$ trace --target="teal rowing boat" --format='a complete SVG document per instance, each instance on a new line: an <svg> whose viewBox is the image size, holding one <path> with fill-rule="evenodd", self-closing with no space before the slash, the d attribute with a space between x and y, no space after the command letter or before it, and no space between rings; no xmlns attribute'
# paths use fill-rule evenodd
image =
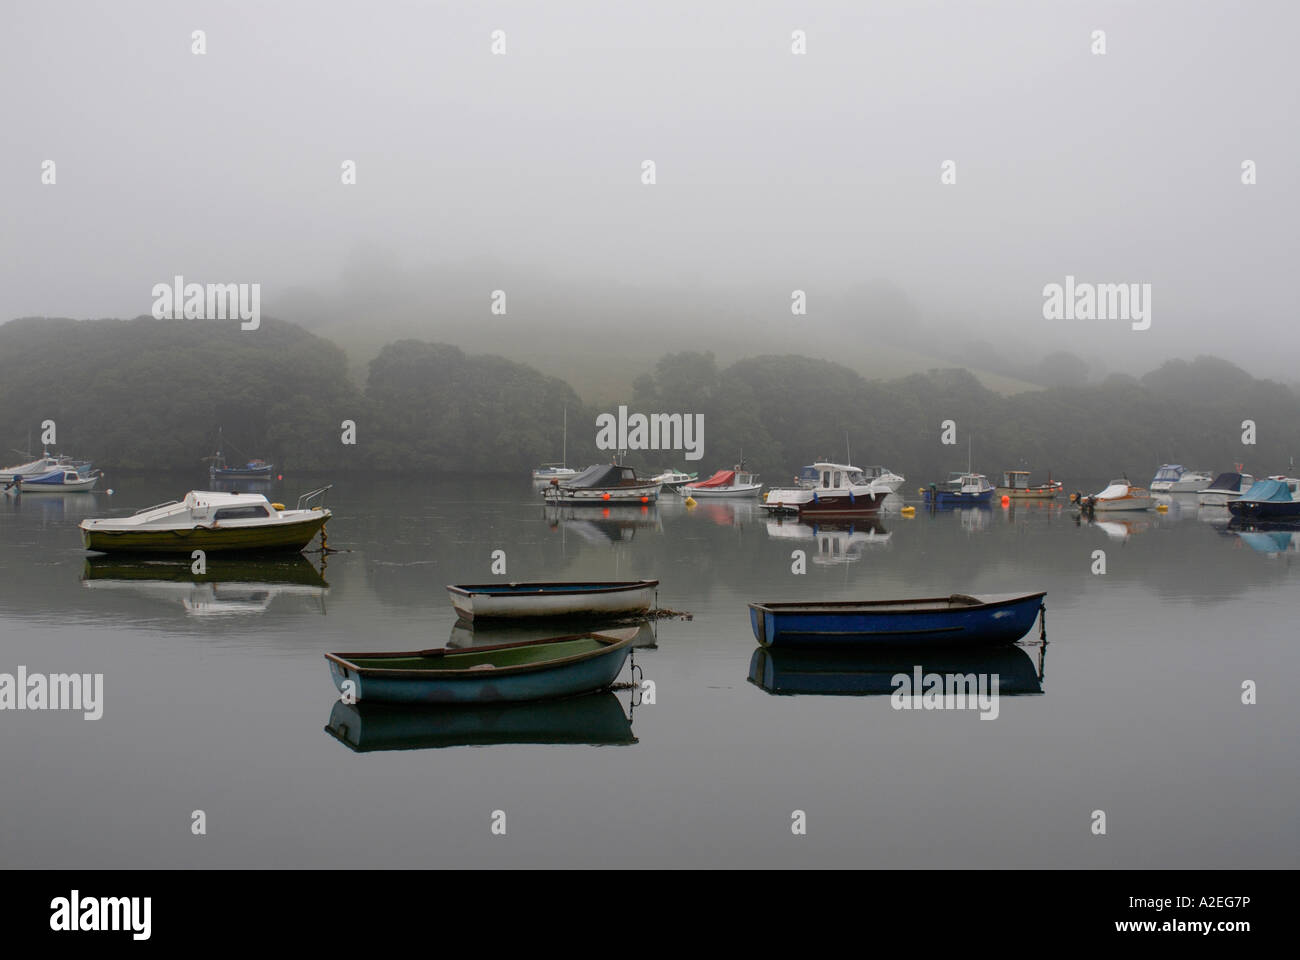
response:
<svg viewBox="0 0 1300 960"><path fill-rule="evenodd" d="M332 678L344 701L440 704L479 704L554 699L602 690L610 686L621 671L639 631L630 629L469 648L444 648L413 652L382 652L326 653Z"/></svg>

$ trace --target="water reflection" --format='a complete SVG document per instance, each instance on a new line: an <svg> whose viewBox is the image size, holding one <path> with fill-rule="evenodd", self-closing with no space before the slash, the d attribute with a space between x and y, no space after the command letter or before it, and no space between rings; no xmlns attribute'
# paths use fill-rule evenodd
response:
<svg viewBox="0 0 1300 960"><path fill-rule="evenodd" d="M817 552L810 560L816 565L833 565L861 561L869 548L879 548L888 544L892 535L877 519L865 519L854 522L845 521L823 522L811 524L788 518L770 518L765 522L768 537L775 540L813 541Z"/></svg>
<svg viewBox="0 0 1300 960"><path fill-rule="evenodd" d="M1080 514L1075 518L1079 526L1096 528L1106 534L1111 540L1126 541L1136 534L1143 533L1151 528L1152 522L1148 519L1098 519Z"/></svg>
<svg viewBox="0 0 1300 960"><path fill-rule="evenodd" d="M429 707L334 702L325 730L355 752L385 751L502 744L559 744L624 745L638 742L632 731L632 719L615 694L607 691L561 700L477 706Z"/></svg>
<svg viewBox="0 0 1300 960"><path fill-rule="evenodd" d="M891 679L898 674L912 675L919 668L923 674L998 675L1000 695L1043 694L1046 644L1037 644L1037 663L1022 646L1012 645L981 650L937 648L926 650L819 651L760 647L755 649L750 660L748 681L769 693L779 695L803 694L856 696L889 695L897 689Z"/></svg>
<svg viewBox="0 0 1300 960"><path fill-rule="evenodd" d="M639 530L663 530L657 504L614 504L606 506L577 506L570 504L548 504L543 508L546 522L552 531L560 531L567 535L571 533L589 543L601 545L631 541Z"/></svg>
<svg viewBox="0 0 1300 960"><path fill-rule="evenodd" d="M318 601L320 613L325 613L324 598L329 586L321 571L302 555L270 559L208 559L204 573L194 573L188 560L126 560L108 555L85 558L82 577L83 587L98 591L128 593L145 600L180 604L191 617L260 614L268 610L275 599L282 596L306 597Z"/></svg>
<svg viewBox="0 0 1300 960"><path fill-rule="evenodd" d="M655 624L647 619L614 622L606 624L594 623L591 619L571 620L560 618L547 618L544 623L522 624L499 624L487 622L473 624L460 620L453 624L447 646L451 648L462 648L524 642L573 635L580 635L612 629L622 630L637 629L637 635L631 644L634 649L654 649L658 646Z"/></svg>

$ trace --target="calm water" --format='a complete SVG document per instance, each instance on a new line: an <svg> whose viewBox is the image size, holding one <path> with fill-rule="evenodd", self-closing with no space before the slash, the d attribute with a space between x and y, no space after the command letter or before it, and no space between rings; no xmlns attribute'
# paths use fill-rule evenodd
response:
<svg viewBox="0 0 1300 960"><path fill-rule="evenodd" d="M63 712L0 712L0 864L11 867L232 866L1296 866L1300 708L1289 687L1300 671L1294 612L1300 573L1300 535L1239 536L1191 499L1126 523L1084 525L1059 506L900 515L894 504L877 523L829 532L767 520L752 504L704 503L690 511L671 499L649 510L556 512L541 505L526 482L339 482L331 494L330 546L349 550L327 558L249 567L212 561L214 582L194 582L186 567L88 562L75 528L81 519L173 499L198 481L116 478L117 494L0 500L0 671L104 673L105 709L97 722ZM552 709L466 715L440 727L400 712L348 721L366 749L358 753L326 732L337 699L322 654L331 650L422 648L460 641L443 583L489 580L492 550L506 551L509 579L660 578L660 604L695 617L659 622L634 660L656 687L656 703L631 707L627 690ZM774 695L748 680L755 648L745 602L758 599L877 598L1046 589L1049 643L1003 650L979 664L1019 694L1001 696L996 720L971 711L894 711L888 696ZM776 664L783 685L808 682L799 663ZM1089 830L1092 810L1106 811L1108 834L1097 838ZM311 484L283 483L272 497L291 501ZM521 731L545 739L603 743L507 743ZM208 835L191 835L191 810L206 811ZM791 812L806 810L808 835L792 836ZM1241 684L1259 683L1258 705L1241 704ZM807 552L807 574L791 574L792 550ZM506 812L507 835L491 834L492 811ZM1092 575L1093 551L1105 550L1107 574ZM894 670L868 661L836 672Z"/></svg>

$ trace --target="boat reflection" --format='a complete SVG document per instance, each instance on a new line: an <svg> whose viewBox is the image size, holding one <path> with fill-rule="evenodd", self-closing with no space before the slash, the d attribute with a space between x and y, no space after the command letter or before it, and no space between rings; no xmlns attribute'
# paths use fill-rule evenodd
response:
<svg viewBox="0 0 1300 960"><path fill-rule="evenodd" d="M589 543L600 545L631 541L639 530L662 530L662 525L657 505L653 504L614 504L601 507L589 506L577 507L567 504L548 504L543 507L545 519L551 530L559 530L566 534L573 533Z"/></svg>
<svg viewBox="0 0 1300 960"><path fill-rule="evenodd" d="M699 500L695 505L685 507L685 514L720 526L739 526L757 519L762 512L754 500Z"/></svg>
<svg viewBox="0 0 1300 960"><path fill-rule="evenodd" d="M188 614L195 617L256 614L264 613L276 598L281 596L304 597L318 601L324 613L324 598L329 586L323 575L305 556L294 555L275 559L221 560L210 556L204 573L193 573L189 560L125 560L111 556L87 557L84 564L82 582L85 588L104 591L119 591L158 601L181 604Z"/></svg>
<svg viewBox="0 0 1300 960"><path fill-rule="evenodd" d="M631 719L614 693L607 691L560 700L473 706L430 707L334 702L325 731L356 752L404 750L500 744L559 744L624 745L638 742L633 733Z"/></svg>
<svg viewBox="0 0 1300 960"><path fill-rule="evenodd" d="M861 561L869 548L881 547L889 543L892 535L875 517L853 521L843 520L807 523L791 518L772 517L766 520L766 530L769 538L783 540L813 541L818 552L810 560L817 565L834 565Z"/></svg>
<svg viewBox="0 0 1300 960"><path fill-rule="evenodd" d="M613 621L607 624L588 619L547 618L544 623L495 623L487 621L477 624L469 623L458 619L452 627L447 648L463 648L517 643L563 636L602 632L602 628L622 630L632 628L638 631L631 645L635 649L654 649L658 646L655 624L648 619Z"/></svg>
<svg viewBox="0 0 1300 960"><path fill-rule="evenodd" d="M1274 521L1243 521L1235 517L1225 526L1225 533L1234 536L1252 549L1270 558L1300 552L1300 524Z"/></svg>
<svg viewBox="0 0 1300 960"><path fill-rule="evenodd" d="M1115 519L1101 520L1086 516L1081 513L1074 517L1075 522L1080 526L1093 527L1104 532L1111 540L1126 541L1134 534L1146 532L1151 528L1151 521L1144 519L1129 519L1123 520Z"/></svg>
<svg viewBox="0 0 1300 960"><path fill-rule="evenodd" d="M998 695L1030 695L1043 693L1046 644L1038 644L1037 662L1019 645L980 649L961 648L901 649L874 649L868 652L817 651L804 649L756 648L751 658L748 681L776 696L803 694L857 696L891 695L896 689L893 679L898 674L912 675L919 668L923 674L998 675Z"/></svg>

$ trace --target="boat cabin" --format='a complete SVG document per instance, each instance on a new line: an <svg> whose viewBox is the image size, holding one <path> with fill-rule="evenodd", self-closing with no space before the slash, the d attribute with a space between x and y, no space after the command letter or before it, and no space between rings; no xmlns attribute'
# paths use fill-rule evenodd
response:
<svg viewBox="0 0 1300 960"><path fill-rule="evenodd" d="M1029 490L1030 471L1013 470L1012 471L1004 471L1002 486L1007 489L1012 490Z"/></svg>
<svg viewBox="0 0 1300 960"><path fill-rule="evenodd" d="M574 489L598 489L636 486L643 485L648 482L638 479L633 468L614 464L593 465L575 476L559 481L563 487Z"/></svg>

